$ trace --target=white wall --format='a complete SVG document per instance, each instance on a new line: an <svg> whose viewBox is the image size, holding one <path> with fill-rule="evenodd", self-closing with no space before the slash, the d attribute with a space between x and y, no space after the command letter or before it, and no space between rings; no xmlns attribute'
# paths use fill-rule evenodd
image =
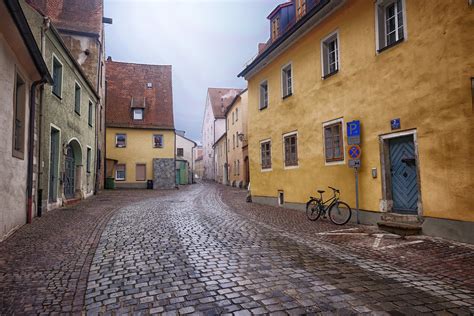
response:
<svg viewBox="0 0 474 316"><path fill-rule="evenodd" d="M0 126L2 126L2 132L0 138L0 166L2 166L2 171L0 179L0 241L4 239L17 228L26 223L26 207L27 199L26 195L27 165L28 155L27 148L28 140L29 94L29 89L31 82L4 38L0 32ZM25 140L24 149L25 147L24 159L19 159L12 156L13 128L13 98L16 72L20 73L25 83L25 100L26 104L25 115Z"/></svg>
<svg viewBox="0 0 474 316"><path fill-rule="evenodd" d="M202 131L203 151L203 166L204 170L203 174L203 178L209 180L214 180L215 175L214 170L214 151L212 147L216 139L214 137L214 117L210 100L208 95L206 102Z"/></svg>

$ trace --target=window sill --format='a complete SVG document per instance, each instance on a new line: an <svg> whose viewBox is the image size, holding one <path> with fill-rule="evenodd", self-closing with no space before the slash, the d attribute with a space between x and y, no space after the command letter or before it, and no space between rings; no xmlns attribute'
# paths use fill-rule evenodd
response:
<svg viewBox="0 0 474 316"><path fill-rule="evenodd" d="M323 81L324 80L328 78L333 76L338 73L338 69L328 74L326 74L323 76L322 77Z"/></svg>
<svg viewBox="0 0 474 316"><path fill-rule="evenodd" d="M53 95L61 101L62 101L62 97L54 92L55 91L52 91L52 95Z"/></svg>
<svg viewBox="0 0 474 316"><path fill-rule="evenodd" d="M81 116L80 112L74 111L76 115L77 114L79 116Z"/></svg>
<svg viewBox="0 0 474 316"><path fill-rule="evenodd" d="M283 96L282 98L283 100L292 96L294 94L290 93L288 94Z"/></svg>
<svg viewBox="0 0 474 316"><path fill-rule="evenodd" d="M299 165L285 165L284 168L286 170L291 169L295 169L299 168Z"/></svg>
<svg viewBox="0 0 474 316"><path fill-rule="evenodd" d="M345 159L340 159L342 160L331 160L329 161L325 160L325 166L343 165L345 165Z"/></svg>
<svg viewBox="0 0 474 316"><path fill-rule="evenodd" d="M92 124L88 124L88 126L92 128L94 126Z"/></svg>
<svg viewBox="0 0 474 316"><path fill-rule="evenodd" d="M404 38L402 38L397 41L393 42L393 43L382 48L377 50L377 53L382 53L382 52L391 48L399 44L404 41Z"/></svg>
<svg viewBox="0 0 474 316"><path fill-rule="evenodd" d="M117 145L114 147L119 148L126 148L126 146L117 146Z"/></svg>
<svg viewBox="0 0 474 316"><path fill-rule="evenodd" d="M24 153L20 151L13 149L12 153L12 157L22 160L24 160Z"/></svg>
<svg viewBox="0 0 474 316"><path fill-rule="evenodd" d="M261 107L258 109L261 111L268 108L268 104L267 106Z"/></svg>
<svg viewBox="0 0 474 316"><path fill-rule="evenodd" d="M261 172L268 172L272 171L272 168L263 168L262 167Z"/></svg>

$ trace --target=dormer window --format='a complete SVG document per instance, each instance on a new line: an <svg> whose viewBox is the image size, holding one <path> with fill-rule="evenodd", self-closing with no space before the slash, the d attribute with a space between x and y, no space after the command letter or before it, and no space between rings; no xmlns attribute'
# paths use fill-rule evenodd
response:
<svg viewBox="0 0 474 316"><path fill-rule="evenodd" d="M297 19L299 19L306 14L306 0L296 0L296 7L297 5L296 11L296 15Z"/></svg>
<svg viewBox="0 0 474 316"><path fill-rule="evenodd" d="M152 82L148 82L146 86L147 86L148 89L151 89L153 87L153 83Z"/></svg>
<svg viewBox="0 0 474 316"><path fill-rule="evenodd" d="M143 120L143 117L144 109L136 108L134 109L133 110L133 119L136 120Z"/></svg>

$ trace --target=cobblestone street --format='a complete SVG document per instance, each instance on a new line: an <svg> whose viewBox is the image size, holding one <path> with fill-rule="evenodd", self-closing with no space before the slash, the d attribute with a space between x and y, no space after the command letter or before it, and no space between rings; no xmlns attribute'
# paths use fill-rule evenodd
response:
<svg viewBox="0 0 474 316"><path fill-rule="evenodd" d="M421 236L404 239L378 231L373 227L347 225L340 228L325 221L309 222L303 212L245 202L246 191L206 183L184 187L175 191L109 191L75 206L53 211L21 229L0 245L0 314L31 314L57 312L160 314L168 315L198 313L209 315L233 313L237 315L264 314L354 314L401 315L405 314L468 315L474 313L474 246Z"/></svg>

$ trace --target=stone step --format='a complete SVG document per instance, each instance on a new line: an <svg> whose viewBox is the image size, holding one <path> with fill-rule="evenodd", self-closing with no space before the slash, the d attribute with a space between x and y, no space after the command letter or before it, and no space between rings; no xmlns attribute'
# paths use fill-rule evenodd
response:
<svg viewBox="0 0 474 316"><path fill-rule="evenodd" d="M381 220L387 222L408 223L412 223L416 224L417 223L421 223L422 221L418 215L411 215L392 213L385 213L381 215Z"/></svg>
<svg viewBox="0 0 474 316"><path fill-rule="evenodd" d="M422 227L421 223L406 223L387 221L383 221L383 220L377 223L378 227L382 230L402 236L417 235L421 234L422 228Z"/></svg>

